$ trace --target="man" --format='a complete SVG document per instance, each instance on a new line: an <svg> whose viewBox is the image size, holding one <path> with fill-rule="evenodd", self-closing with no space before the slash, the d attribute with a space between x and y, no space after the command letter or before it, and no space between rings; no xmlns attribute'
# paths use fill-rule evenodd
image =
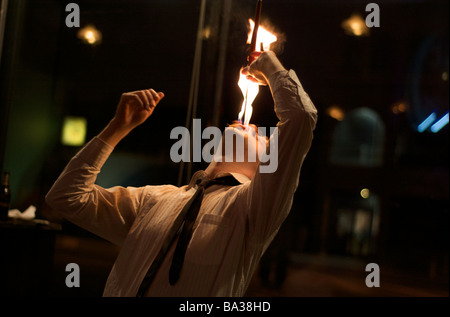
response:
<svg viewBox="0 0 450 317"><path fill-rule="evenodd" d="M147 120L164 95L151 89L123 94L114 117L104 130L84 147L71 161L46 196L47 203L74 223L122 247L106 283L103 296L136 296L140 291L142 296L243 296L261 257L289 213L298 184L301 166L310 147L317 118L317 111L302 87L294 71L286 71L273 52L263 52L250 66L242 70L250 79L270 87L275 102L275 112L278 117L278 167L273 173L261 173L258 162L226 162L215 158L205 171L199 171L194 174L189 185L178 187L169 185L104 189L94 184L102 166L116 145L133 129ZM171 245L152 281L143 289L141 285L163 246L176 218L204 180L230 175L238 185L214 185L205 189L204 196L185 255L179 277L175 282L169 280L177 241ZM243 138L257 138L257 134L240 129ZM266 140L246 143L266 146Z"/></svg>

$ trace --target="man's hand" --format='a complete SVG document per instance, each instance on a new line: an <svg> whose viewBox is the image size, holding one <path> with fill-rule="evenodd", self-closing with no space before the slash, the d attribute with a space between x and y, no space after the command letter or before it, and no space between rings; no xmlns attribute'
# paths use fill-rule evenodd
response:
<svg viewBox="0 0 450 317"><path fill-rule="evenodd" d="M115 117L112 119L117 122L118 127L121 127L130 131L144 122L145 122L152 113L158 103L165 95L161 92L157 92L151 89L125 93L121 97L116 112Z"/></svg>
<svg viewBox="0 0 450 317"><path fill-rule="evenodd" d="M248 79L261 85L268 85L270 76L277 72L285 69L274 53L271 51L266 51L262 52L255 52L251 53L251 57L258 57L250 65L246 67L241 70L242 74L246 75Z"/></svg>
<svg viewBox="0 0 450 317"><path fill-rule="evenodd" d="M135 128L147 120L153 112L156 106L165 95L161 92L157 92L151 89L125 93L122 94L114 117L105 129L100 133L98 137L107 143L114 147L124 137Z"/></svg>

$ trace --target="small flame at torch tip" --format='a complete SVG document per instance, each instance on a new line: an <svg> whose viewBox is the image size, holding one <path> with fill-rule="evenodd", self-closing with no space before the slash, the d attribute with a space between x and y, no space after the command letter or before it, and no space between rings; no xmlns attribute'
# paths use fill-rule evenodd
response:
<svg viewBox="0 0 450 317"><path fill-rule="evenodd" d="M256 51L261 51L260 49L262 46L264 50L270 50L270 44L277 41L277 36L272 33L265 28L263 26L259 25L258 30L256 41ZM250 32L248 33L247 44L251 44L252 35L255 24L253 20L249 19L250 28Z"/></svg>

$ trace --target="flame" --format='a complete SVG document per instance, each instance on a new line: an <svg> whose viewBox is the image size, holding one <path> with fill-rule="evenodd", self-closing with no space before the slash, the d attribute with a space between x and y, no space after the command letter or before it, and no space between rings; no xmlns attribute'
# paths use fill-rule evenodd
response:
<svg viewBox="0 0 450 317"><path fill-rule="evenodd" d="M260 51L261 43L263 44L263 49L265 50L269 50L270 48L270 44L276 41L277 41L277 37L266 29L263 26L259 25L256 40L256 51ZM247 43L247 44L251 44L252 35L255 24L253 20L249 18L250 30L248 34Z"/></svg>
<svg viewBox="0 0 450 317"><path fill-rule="evenodd" d="M238 121L246 126L249 124L252 114L253 109L252 105L259 92L259 85L247 79L245 75L240 74L238 85L242 92L244 99L241 108L241 110L238 115ZM256 44L255 51L260 52L262 47L264 51L265 50L269 50L271 44L277 40L276 36L260 25L259 24L256 40ZM252 19L249 19L250 29L248 36L247 43L250 44L255 23Z"/></svg>
<svg viewBox="0 0 450 317"><path fill-rule="evenodd" d="M252 104L259 92L259 84L258 84L247 79L246 76L241 73L239 78L238 85L242 92L244 99L242 105L241 110L238 115L238 120L246 126L249 124L253 109ZM242 120L243 118L244 116L244 120Z"/></svg>

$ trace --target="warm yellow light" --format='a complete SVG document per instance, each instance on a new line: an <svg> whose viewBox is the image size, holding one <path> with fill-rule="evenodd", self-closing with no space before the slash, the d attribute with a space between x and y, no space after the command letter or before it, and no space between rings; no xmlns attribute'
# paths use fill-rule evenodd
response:
<svg viewBox="0 0 450 317"><path fill-rule="evenodd" d="M401 101L392 106L392 111L394 114L398 114L406 112L407 108L407 104Z"/></svg>
<svg viewBox="0 0 450 317"><path fill-rule="evenodd" d="M204 28L202 32L202 36L204 40L208 40L211 36L211 32L212 34L211 28L208 26Z"/></svg>
<svg viewBox="0 0 450 317"><path fill-rule="evenodd" d="M96 41L96 39L94 33L91 31L87 31L85 34L85 38L88 43L91 44L95 43Z"/></svg>
<svg viewBox="0 0 450 317"><path fill-rule="evenodd" d="M364 36L369 34L369 29L360 14L353 14L351 17L344 21L343 21L341 25L347 34L355 36Z"/></svg>
<svg viewBox="0 0 450 317"><path fill-rule="evenodd" d="M360 193L361 197L365 199L368 199L370 195L370 190L366 188L365 188L361 190Z"/></svg>
<svg viewBox="0 0 450 317"><path fill-rule="evenodd" d="M80 146L84 144L86 135L87 125L87 119L80 117L67 117L64 119L62 132L61 141L63 145L74 146Z"/></svg>
<svg viewBox="0 0 450 317"><path fill-rule="evenodd" d="M334 105L327 108L326 113L331 117L339 121L341 121L344 119L345 115L343 110L338 106Z"/></svg>
<svg viewBox="0 0 450 317"><path fill-rule="evenodd" d="M94 27L96 26L91 25L87 25L79 30L76 36L86 43L91 45L98 44L101 42L102 36L101 32Z"/></svg>

